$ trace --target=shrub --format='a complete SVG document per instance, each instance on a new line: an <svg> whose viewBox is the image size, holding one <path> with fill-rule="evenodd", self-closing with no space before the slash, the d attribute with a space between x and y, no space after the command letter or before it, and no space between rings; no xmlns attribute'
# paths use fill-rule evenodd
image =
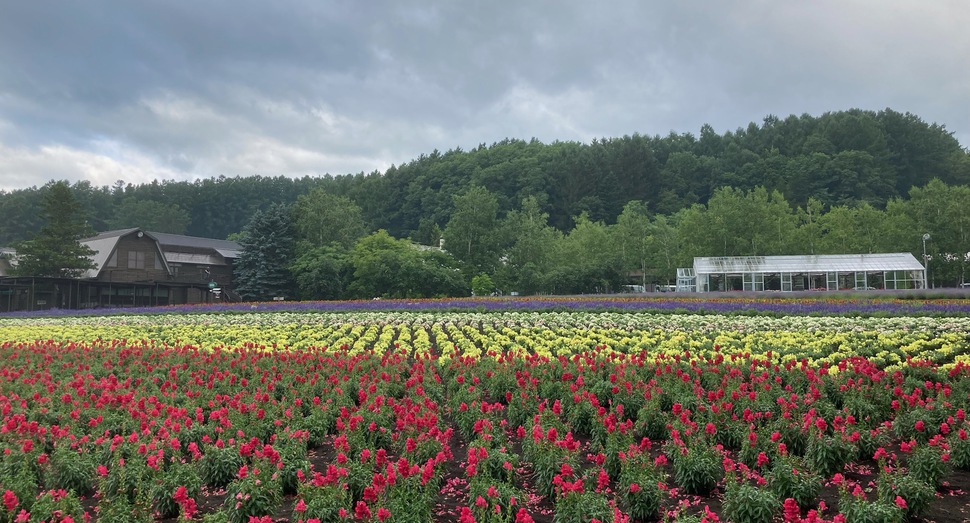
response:
<svg viewBox="0 0 970 523"><path fill-rule="evenodd" d="M200 475L204 485L219 488L226 487L235 479L240 468L245 463L236 448L227 446L222 448L212 445L207 445L199 464Z"/></svg>
<svg viewBox="0 0 970 523"><path fill-rule="evenodd" d="M935 499L936 492L932 485L909 474L901 472L889 473L882 472L877 479L877 490L880 501L887 504L894 504L897 496L905 500L906 504L904 515L908 519L917 517L922 514L929 505Z"/></svg>
<svg viewBox="0 0 970 523"><path fill-rule="evenodd" d="M688 448L686 453L675 453L673 459L674 481L689 494L706 495L711 493L716 487L723 474L723 470L719 453L713 448L703 443Z"/></svg>
<svg viewBox="0 0 970 523"><path fill-rule="evenodd" d="M83 521L83 517L84 511L77 495L73 492L57 489L59 490L49 490L41 494L34 502L31 509L31 521L62 521L67 515L76 521Z"/></svg>
<svg viewBox="0 0 970 523"><path fill-rule="evenodd" d="M849 495L841 495L839 506L840 511L845 517L846 523L902 523L904 519L904 510L893 503L881 501L869 501Z"/></svg>
<svg viewBox="0 0 970 523"><path fill-rule="evenodd" d="M800 508L807 508L815 504L823 484L822 478L808 469L800 459L791 457L782 457L777 459L767 477L768 487L781 499L793 498Z"/></svg>
<svg viewBox="0 0 970 523"><path fill-rule="evenodd" d="M79 496L85 496L93 493L95 484L95 467L89 455L71 449L65 445L59 445L50 456L50 461L45 472L45 485L50 489L56 490L60 489L73 491Z"/></svg>
<svg viewBox="0 0 970 523"><path fill-rule="evenodd" d="M619 477L619 495L629 515L635 519L643 521L655 518L660 511L664 493L659 486L666 480L665 474L656 468L652 462L649 454L635 451L625 456L621 461L621 469Z"/></svg>
<svg viewBox="0 0 970 523"><path fill-rule="evenodd" d="M825 477L829 477L843 470L845 465L852 459L856 452L855 447L843 439L840 434L832 436L819 436L811 439L806 450L806 458L816 472Z"/></svg>
<svg viewBox="0 0 970 523"><path fill-rule="evenodd" d="M282 501L282 489L276 474L272 473L275 469L270 463L260 460L247 475L232 482L227 488L227 496L223 507L226 513L229 523L247 523L252 515L258 517L275 513Z"/></svg>
<svg viewBox="0 0 970 523"><path fill-rule="evenodd" d="M739 481L729 480L723 498L723 509L728 521L735 523L771 523L775 513L781 509L782 504L774 492Z"/></svg>
<svg viewBox="0 0 970 523"><path fill-rule="evenodd" d="M347 490L337 485L329 485L315 486L311 484L301 484L298 493L298 499L291 520L295 521L302 520L317 519L322 523L337 523L341 520L339 513L341 509L350 512L350 501Z"/></svg>
<svg viewBox="0 0 970 523"><path fill-rule="evenodd" d="M912 477L928 484L934 489L938 488L942 483L943 478L949 473L951 466L942 460L943 450L937 446L929 446L921 445L912 452L908 457L907 464L909 472Z"/></svg>
<svg viewBox="0 0 970 523"><path fill-rule="evenodd" d="M177 488L181 486L185 487L190 498L197 498L201 492L202 481L194 465L175 462L164 472L151 488L151 505L153 510L157 511L162 518L176 517L179 513L179 506L174 499L174 494Z"/></svg>

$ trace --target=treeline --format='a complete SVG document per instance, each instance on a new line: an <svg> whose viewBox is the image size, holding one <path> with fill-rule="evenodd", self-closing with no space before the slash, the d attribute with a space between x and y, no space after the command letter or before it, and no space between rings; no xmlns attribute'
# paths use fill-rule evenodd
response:
<svg viewBox="0 0 970 523"><path fill-rule="evenodd" d="M677 266L690 266L692 256L909 251L921 257L923 233L930 233L931 278L939 284L964 282L967 227L965 191L970 180L970 156L943 126L923 122L918 116L887 109L879 112L856 110L775 118L719 135L708 125L698 135L634 136L596 140L590 143L507 140L468 151L433 152L381 173L297 178L255 176L132 185L120 181L111 187L94 187L83 181L71 186L95 231L129 227L221 239L242 231L256 214L284 208L294 230L289 278L305 297L340 297L390 294L385 289L353 287L355 267L343 266L336 289L311 289L317 262L338 266L339 255L358 260L357 243L374 231L386 231L388 237L434 246L444 239L449 259L400 261L410 268L434 265L461 272L466 287L473 276L485 274L502 290L525 292L585 292L615 289L635 271L645 283L669 282ZM43 224L39 216L48 186L0 193L0 246L32 238ZM348 213L325 220L310 220L334 204ZM416 287L392 292L404 295L445 293ZM328 237L336 229L346 230L340 240ZM354 224L334 222L350 216Z"/></svg>
<svg viewBox="0 0 970 523"><path fill-rule="evenodd" d="M804 206L792 206L780 192L758 187L749 191L726 187L714 191L707 205L697 204L669 216L651 213L644 201L627 202L614 224L592 220L585 211L574 219L575 225L564 233L555 228L535 197L526 197L519 207L501 215L498 195L479 185L453 197L455 210L441 233L444 251L393 238L384 230L368 234L361 208L348 198L317 190L300 197L294 207L276 206L257 215L243 233L244 256L240 261L240 293L249 300L296 294L304 299L331 299L385 297L420 297L501 292L566 294L616 292L629 284L673 284L677 267L690 267L694 256L866 253L911 251L922 259L923 234L931 234L926 246L933 286L950 286L966 281L970 254L970 188L932 180L927 186L910 190L908 199L892 199L883 211L866 203L828 207L813 198Z"/></svg>
<svg viewBox="0 0 970 523"><path fill-rule="evenodd" d="M627 201L642 201L651 214L670 215L695 203L706 204L717 188L728 186L744 191L759 187L781 192L792 205L804 207L812 197L827 207L866 203L881 210L893 198L905 197L911 187L924 186L934 177L950 185L970 184L970 157L953 136L940 125L924 123L918 116L886 109L878 112L855 110L780 118L769 116L762 122L719 135L708 125L696 136L691 133L652 137L637 135L597 140L590 143L508 140L467 151L433 152L386 171L352 175L291 178L281 176L221 177L189 182L157 181L137 186L120 181L111 187L95 187L84 181L72 186L88 213L91 227L99 231L132 226L203 237L224 238L241 230L256 210L265 210L273 203L293 204L299 196L318 188L353 200L361 209L368 230L387 230L393 236L433 244L455 210L453 196L479 185L497 195L500 216L518 207L525 198L534 197L554 228L566 232L574 226L574 218L585 212L591 220L614 223ZM40 228L39 216L45 187L0 193L0 246L32 237Z"/></svg>

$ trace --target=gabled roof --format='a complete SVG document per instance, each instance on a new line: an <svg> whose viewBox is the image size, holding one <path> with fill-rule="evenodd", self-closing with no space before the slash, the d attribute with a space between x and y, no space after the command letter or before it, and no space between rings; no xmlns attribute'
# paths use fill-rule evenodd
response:
<svg viewBox="0 0 970 523"><path fill-rule="evenodd" d="M121 238L135 233L147 235L151 239L156 240L156 251L161 257L162 253L158 245L157 239L150 233L146 233L138 228L130 228L121 230L105 231L91 238L82 240L79 242L95 251L91 258L95 267L84 272L80 278L97 278L104 266L110 258L116 247L118 242ZM166 271L170 271L166 263Z"/></svg>
<svg viewBox="0 0 970 523"><path fill-rule="evenodd" d="M238 258L242 248L237 242L232 241L197 237L164 233L151 232L150 234L158 240L159 244L163 246L163 250L173 250L165 248L172 247L182 247L211 249L226 258Z"/></svg>
<svg viewBox="0 0 970 523"><path fill-rule="evenodd" d="M890 271L922 271L923 267L912 254L903 253L816 255L766 256L714 257L699 257L694 259L694 269L699 274L738 273L788 273L863 272Z"/></svg>

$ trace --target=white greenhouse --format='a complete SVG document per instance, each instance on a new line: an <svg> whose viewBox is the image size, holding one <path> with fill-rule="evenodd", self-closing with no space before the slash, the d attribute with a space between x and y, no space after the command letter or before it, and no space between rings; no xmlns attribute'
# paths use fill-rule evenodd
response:
<svg viewBox="0 0 970 523"><path fill-rule="evenodd" d="M808 255L720 257L694 257L694 268L680 268L677 272L677 291L684 292L754 291L850 290L883 289L914 289L925 288L925 269L911 253L882 253L876 254Z"/></svg>

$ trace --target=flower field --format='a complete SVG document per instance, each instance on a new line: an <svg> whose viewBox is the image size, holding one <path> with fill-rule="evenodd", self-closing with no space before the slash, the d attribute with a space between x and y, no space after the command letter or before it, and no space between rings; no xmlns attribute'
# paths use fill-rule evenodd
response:
<svg viewBox="0 0 970 523"><path fill-rule="evenodd" d="M628 312L472 310L291 310L210 311L0 319L0 522L97 521L483 522L696 521L771 522L966 521L970 502L970 424L970 316L775 316Z"/></svg>

